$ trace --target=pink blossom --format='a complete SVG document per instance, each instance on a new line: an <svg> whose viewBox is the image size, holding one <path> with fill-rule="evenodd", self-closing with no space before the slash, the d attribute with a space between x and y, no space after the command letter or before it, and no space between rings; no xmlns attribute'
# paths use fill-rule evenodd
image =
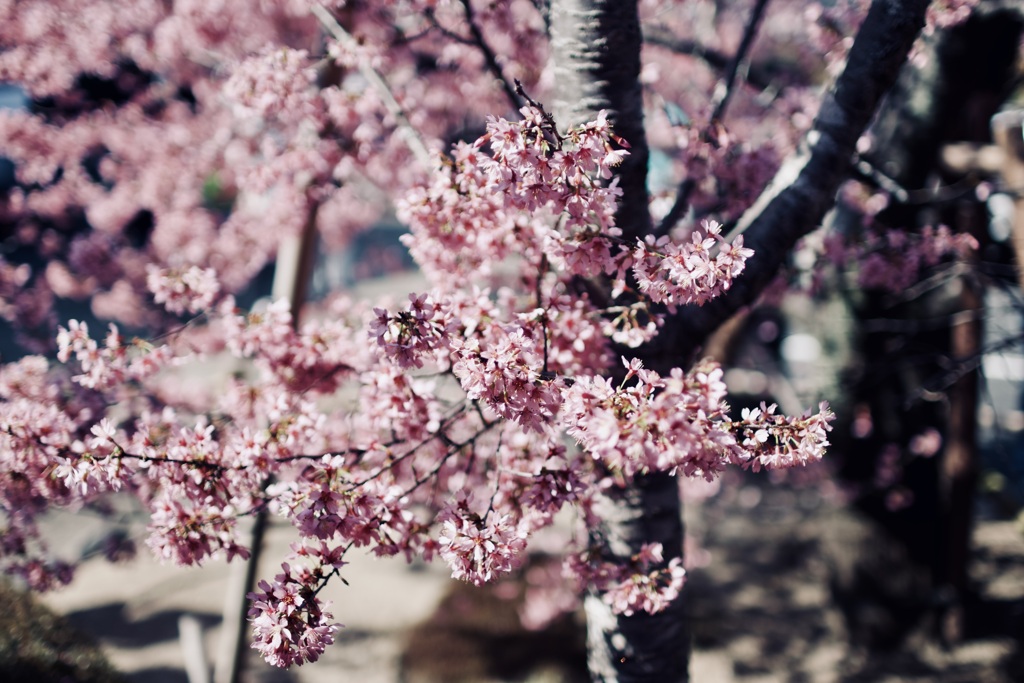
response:
<svg viewBox="0 0 1024 683"><path fill-rule="evenodd" d="M154 301L159 304L163 304L168 311L175 314L198 313L211 307L220 289L216 272L212 268L201 269L197 265L181 271L165 270L151 264L147 269L147 286L154 296Z"/></svg>
<svg viewBox="0 0 1024 683"><path fill-rule="evenodd" d="M673 558L664 570L657 570L647 573L636 573L608 586L603 595L603 599L612 609L614 613L630 616L639 611L654 614L663 610L678 598L686 577L681 558Z"/></svg>
<svg viewBox="0 0 1024 683"><path fill-rule="evenodd" d="M632 255L633 264L632 269L640 287L652 301L665 303L672 308L678 305L690 303L702 304L729 289L734 278L743 271L746 261L754 252L743 247L742 234L729 244L720 236L721 226L714 222L704 222L704 232L693 231L690 241L677 244L665 237L655 240L651 237L638 244ZM713 255L712 248L721 245L717 255Z"/></svg>
<svg viewBox="0 0 1024 683"><path fill-rule="evenodd" d="M254 630L253 648L259 651L266 661L272 665L283 668L291 665L317 661L327 646L333 643L333 635L340 625L331 622L333 615L325 610L331 605L317 599L314 585L309 584L309 573L294 575L289 563L283 563L281 573L277 575L272 583L260 581L259 590L248 595L252 603L248 614Z"/></svg>
<svg viewBox="0 0 1024 683"><path fill-rule="evenodd" d="M748 450L738 458L755 471L763 467L770 469L803 466L821 459L828 444L827 433L832 429L830 423L836 418L828 407L828 403L823 401L819 405L816 413L809 409L800 417L777 416L775 405L743 410L741 421L729 423L729 428L742 437L742 445Z"/></svg>
<svg viewBox="0 0 1024 683"><path fill-rule="evenodd" d="M452 569L452 577L481 585L509 572L519 564L520 556L526 545L525 535L507 515L501 515L494 511L489 511L484 518L462 510L454 510L447 513L439 539L441 556Z"/></svg>
<svg viewBox="0 0 1024 683"><path fill-rule="evenodd" d="M591 551L569 555L566 559L564 572L580 581L584 581L602 592L602 598L611 608L614 613L629 616L639 611L655 614L662 611L678 598L684 584L686 572L680 557L675 557L665 563L662 546L658 544L644 544L626 563L618 564L605 561Z"/></svg>

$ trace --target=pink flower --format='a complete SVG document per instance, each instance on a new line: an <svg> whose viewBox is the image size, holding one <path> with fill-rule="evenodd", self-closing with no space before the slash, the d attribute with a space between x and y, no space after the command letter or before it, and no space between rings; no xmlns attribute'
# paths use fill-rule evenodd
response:
<svg viewBox="0 0 1024 683"><path fill-rule="evenodd" d="M220 284L215 271L211 268L201 268L194 266L179 270L166 270L150 264L147 268L147 287L153 293L155 302L163 305L169 312L180 315L186 313L196 313L209 309L220 290Z"/></svg>
<svg viewBox="0 0 1024 683"><path fill-rule="evenodd" d="M282 566L283 572L277 575L272 583L260 581L258 591L247 596L252 602L248 615L253 625L253 646L270 665L284 668L292 665L317 661L327 646L333 643L333 635L340 626L330 621L334 616L325 610L330 604L320 602L316 595L315 586L308 583L316 578L308 572L293 575L290 565L285 562Z"/></svg>
<svg viewBox="0 0 1024 683"><path fill-rule="evenodd" d="M742 236L738 236L732 243L727 243L720 235L721 225L712 221L704 221L704 233L695 229L689 242L675 243L665 237L655 240L650 236L644 241L638 243L632 254L632 269L640 287L654 303L666 303L671 309L678 305L693 303L702 304L728 290L734 280L744 269L746 260L753 255L753 251L743 247ZM721 245L718 254L713 257L712 248L717 244Z"/></svg>
<svg viewBox="0 0 1024 683"><path fill-rule="evenodd" d="M685 571L680 558L673 558L665 569L644 573L638 572L613 583L604 590L602 598L612 609L614 613L630 616L639 611L655 614L663 610L678 598L685 580Z"/></svg>
<svg viewBox="0 0 1024 683"><path fill-rule="evenodd" d="M492 510L482 519L463 510L448 512L439 539L441 556L452 569L452 577L481 585L509 572L519 564L519 557L526 545L525 534L512 521L509 515L500 515Z"/></svg>

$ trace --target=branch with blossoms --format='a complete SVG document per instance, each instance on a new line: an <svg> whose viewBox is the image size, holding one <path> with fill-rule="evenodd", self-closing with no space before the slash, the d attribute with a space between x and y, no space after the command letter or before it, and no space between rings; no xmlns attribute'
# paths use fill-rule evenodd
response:
<svg viewBox="0 0 1024 683"><path fill-rule="evenodd" d="M829 91L811 130L806 134L799 148L781 167L772 182L743 216L734 232L745 237L746 244L758 254L751 262L752 266L728 293L703 307L687 306L667 322L659 343L658 355L693 357L699 347L713 331L743 307L748 306L762 293L798 240L818 227L827 210L833 206L839 186L849 175L857 141L868 126L882 98L891 87L925 21L927 2L923 0L907 0L899 2L873 2L858 31L841 74Z"/></svg>
<svg viewBox="0 0 1024 683"><path fill-rule="evenodd" d="M630 616L638 612L656 613L662 611L679 596L685 581L686 572L679 557L674 558L662 569L655 568L664 563L662 544L644 544L638 552L632 556L627 564L605 562L591 550L569 556L564 563L564 574L578 582L578 589L582 591L588 586L597 588L614 613Z"/></svg>
<svg viewBox="0 0 1024 683"><path fill-rule="evenodd" d="M739 240L726 244L714 222L682 245L663 240L625 244L616 229L614 167L626 153L604 117L562 132L541 108L526 106L518 123L492 117L484 135L473 144L460 143L426 184L412 191L401 211L410 223L412 250L434 287L396 306L338 301L326 316L295 327L285 300L244 315L197 269L149 271L150 292L169 312L202 314L218 341L189 326L158 343L126 342L115 327L98 343L84 323L73 322L59 332L59 360L69 366L69 398L55 406L52 434L30 427L28 410L39 410L40 387L25 379L38 363L25 360L21 380L0 382L5 397L0 455L34 470L52 504L93 501L111 491L130 491L150 509L148 545L161 559L197 565L211 556L247 557L237 537L237 520L264 508L288 520L301 538L274 581L261 583L253 598L254 647L278 667L318 659L338 628L318 595L328 580L343 579L346 553L360 547L382 556L440 557L460 580L490 582L517 567L531 537L568 504L585 512L601 489L653 473L669 472L712 479L729 466L771 468L795 466L822 457L831 416L826 406L802 418L781 417L768 407L731 420L721 368L711 362L660 374L626 358L621 381L613 385L614 342L627 338L641 343L653 335L651 306L673 307L712 299L728 289L750 255ZM645 547L632 564L611 567L598 544L577 550L593 566L582 574L605 589L615 611L660 610L677 596L684 578L678 560L664 565L661 547ZM206 398L173 392L189 365L213 356L240 369ZM575 277L608 277L619 282L611 305L602 307L574 293ZM466 290L466 281L489 287Z"/></svg>
<svg viewBox="0 0 1024 683"><path fill-rule="evenodd" d="M716 86L712 100L713 109L703 129L699 134L701 139L717 148L716 130L722 127L726 112L733 95L737 78L748 59L748 54L756 37L768 0L756 0L745 26L741 41L722 78ZM689 209L690 197L696 186L696 179L688 173L678 187L671 207L661 220L653 233L656 238L669 234ZM718 137L728 137L720 131Z"/></svg>
<svg viewBox="0 0 1024 683"><path fill-rule="evenodd" d="M273 582L260 581L258 589L247 596L252 602L248 615L253 625L254 637L253 645L271 665L282 667L316 661L328 645L333 644L333 635L341 626L331 622L333 615L326 611L330 603L317 599L317 594L331 576L338 576L340 570L346 563L338 548L331 548L322 542L316 545L293 546L293 556L313 559L312 566L304 565L293 568L288 562L282 563L282 572L276 575Z"/></svg>
<svg viewBox="0 0 1024 683"><path fill-rule="evenodd" d="M729 288L752 252L744 248L742 236L729 243L720 238L720 225L709 220L688 244L674 245L668 238L639 240L633 246L623 241L613 219L619 192L615 179L605 186L602 181L611 178L611 170L628 154L602 114L593 122L559 133L545 110L532 105L522 108L523 120L518 122L490 118L486 134L470 145L461 142L429 187L412 192L401 209L401 217L410 224L411 233L405 241L436 286L447 287L459 277L490 277L494 265L517 253L528 261L548 263L561 271L563 278L613 275L617 281L613 295L618 295L627 287L626 276L631 270L637 285L651 301L674 306L687 303L703 303ZM712 247L722 246L715 255Z"/></svg>
<svg viewBox="0 0 1024 683"><path fill-rule="evenodd" d="M419 133L409 120L403 109L396 99L391 89L380 73L363 59L357 58L357 67L365 79L370 83L384 103L388 111L399 124L399 128L406 139L410 149L421 164L429 163L430 155ZM325 7L315 4L309 9L327 31L338 41L341 49L358 55L360 47L355 38L344 29Z"/></svg>
<svg viewBox="0 0 1024 683"><path fill-rule="evenodd" d="M977 240L969 233L954 233L946 226L925 226L919 231L869 229L855 240L842 234L826 237L822 257L828 262L842 270L855 266L857 285L862 289L883 291L912 298L915 284L921 283L921 274L943 262L952 259L962 261L979 247Z"/></svg>

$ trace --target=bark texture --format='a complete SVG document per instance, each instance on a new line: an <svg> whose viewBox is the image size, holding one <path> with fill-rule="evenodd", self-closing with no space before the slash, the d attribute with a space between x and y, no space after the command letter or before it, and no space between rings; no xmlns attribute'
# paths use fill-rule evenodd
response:
<svg viewBox="0 0 1024 683"><path fill-rule="evenodd" d="M554 0L551 4L551 43L558 97L553 107L557 123L564 127L592 119L602 109L606 110L615 132L630 144L630 154L616 173L623 192L617 214L617 223L630 243L652 230L646 185L648 150L645 136L641 86L639 82L641 35L636 0ZM589 595L585 601L588 625L588 665L594 682L676 683L688 680L689 641L681 599L656 616L642 613L627 617L614 615L598 594ZM600 528L591 530L592 539L603 546L608 560L626 562L644 543L661 542L666 562L682 555L682 513L677 480L672 475L658 474L637 478L629 488L611 490L598 500L595 511L602 521ZM643 348L636 355L644 358Z"/></svg>
<svg viewBox="0 0 1024 683"><path fill-rule="evenodd" d="M636 0L552 0L551 5L551 47L556 86L553 107L557 123L563 128L593 119L600 110L606 110L615 133L628 142L630 154L616 171L623 194L617 216L619 226L628 242L649 232L651 224L646 184L649 153L646 140L641 86L639 79L642 38Z"/></svg>
<svg viewBox="0 0 1024 683"><path fill-rule="evenodd" d="M834 202L839 186L848 176L857 141L870 122L886 91L892 86L915 38L923 26L927 0L875 0L858 34L843 74L827 95L813 129L737 228L757 254L729 293L703 307L682 307L656 339L637 353L647 366L660 370L689 365L708 336L738 310L753 302L772 278L798 239L817 227ZM551 0L551 43L558 98L553 104L557 122L564 127L590 119L605 108L617 134L628 140L631 154L617 172L623 195L616 218L628 243L652 231L645 177L648 161L639 79L641 38L636 0ZM598 594L587 597L589 667L594 681L673 683L688 680L689 643L681 599L659 615L614 616ZM611 490L597 505L602 528L592 530L593 540L602 542L610 559L625 560L645 543L662 542L666 561L681 555L683 532L678 487L674 477L660 474L637 479L628 489Z"/></svg>

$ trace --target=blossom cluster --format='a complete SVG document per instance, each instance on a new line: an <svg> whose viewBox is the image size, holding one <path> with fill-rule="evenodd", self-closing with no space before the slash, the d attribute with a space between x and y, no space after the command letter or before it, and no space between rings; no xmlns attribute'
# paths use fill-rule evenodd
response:
<svg viewBox="0 0 1024 683"><path fill-rule="evenodd" d="M634 247L623 244L614 217L619 190L615 181L603 182L628 153L624 141L613 135L603 111L594 121L560 133L546 112L530 106L522 108L523 119L516 122L490 117L487 132L471 145L460 143L430 185L413 189L401 208L400 216L412 226L405 242L436 284L451 287L459 277L491 277L512 257L558 269L564 277L614 275L619 293L627 287L625 274L630 273L648 300L671 308L688 303L701 304L729 289L753 252L743 246L742 235L729 242L721 236L721 225L711 220L704 221L702 229L693 231L689 241L675 242L668 237L639 239Z"/></svg>
<svg viewBox="0 0 1024 683"><path fill-rule="evenodd" d="M214 269L195 266L179 270L166 270L150 264L147 268L147 286L154 296L154 301L158 304L162 304L169 312L179 315L186 313L198 313L211 307L220 290L220 285Z"/></svg>
<svg viewBox="0 0 1024 683"><path fill-rule="evenodd" d="M691 303L702 304L728 290L734 278L743 271L747 259L754 253L743 246L742 234L729 243L721 237L721 225L713 221L704 221L703 230L693 230L690 240L678 243L664 236L656 240L650 235L633 251L633 273L641 290L655 303L664 303L673 309L678 305ZM716 255L713 250L716 246L720 248Z"/></svg>
<svg viewBox="0 0 1024 683"><path fill-rule="evenodd" d="M634 360L626 364L629 371L626 377L636 376L636 383L614 388L608 378L595 378L577 381L567 392L564 420L567 433L577 439L586 451L613 471L629 478L640 472L677 471L686 476L701 476L710 481L729 464L745 464L755 469L792 467L821 459L828 444L827 435L833 415L823 401L817 413L795 418L775 414L775 406L743 411L740 422L728 418L722 369L713 363L702 364L687 373L675 368L668 377L660 377Z"/></svg>
<svg viewBox="0 0 1024 683"><path fill-rule="evenodd" d="M429 184L413 190L400 207L400 217L411 225L411 233L405 243L435 282L453 285L459 276L489 276L506 259L517 256L536 262L545 256L572 274L590 275L613 271L609 239L620 234L614 223L616 200L621 193L615 182L602 182L627 153L619 139L617 149L603 111L595 121L560 134L548 114L530 105L521 110L524 119L516 122L490 116L486 133L472 144L460 143ZM553 229L546 217L560 217L558 229Z"/></svg>
<svg viewBox="0 0 1024 683"><path fill-rule="evenodd" d="M287 121L298 120L317 116L315 108L321 106L314 87L315 73L309 65L308 54L305 50L294 50L284 47L274 47L244 61L235 68L223 87L222 93L242 107L245 113L267 120Z"/></svg>
<svg viewBox="0 0 1024 683"><path fill-rule="evenodd" d="M541 372L536 363L536 341L532 340L520 329L504 335L492 348L484 349L475 339L457 347L457 357L452 370L470 400L480 400L502 417L515 421L527 429L543 431L557 412L561 403L561 380L541 377Z"/></svg>
<svg viewBox="0 0 1024 683"><path fill-rule="evenodd" d="M864 289L876 289L896 293L902 292L919 280L924 271L950 258L965 258L978 247L977 239L967 233L955 233L946 225L936 227L926 226L918 232L891 229L869 232L863 240L851 241L841 235L826 237L825 258L836 266L843 267L851 263L857 266L857 284Z"/></svg>
<svg viewBox="0 0 1024 683"><path fill-rule="evenodd" d="M613 613L630 616L639 611L654 614L662 611L678 597L685 581L686 572L679 557L675 557L665 563L663 545L657 543L643 545L631 558L629 562L620 564L604 561L589 551L566 557L565 572L569 577L595 588L601 592L602 598L611 608Z"/></svg>
<svg viewBox="0 0 1024 683"><path fill-rule="evenodd" d="M479 585L489 582L501 575L506 574L519 565L521 555L526 546L526 535L509 515L490 510L483 518L463 508L447 511L443 516L442 530L439 539L441 558L452 568L452 577Z"/></svg>
<svg viewBox="0 0 1024 683"><path fill-rule="evenodd" d="M762 469L779 469L805 465L820 460L829 443L827 438L834 416L828 408L827 402L820 402L817 413L809 409L801 416L797 417L775 414L776 405L767 406L763 403L759 408L741 410L741 420L730 423L730 427L738 437L743 448L742 462L755 471Z"/></svg>
<svg viewBox="0 0 1024 683"><path fill-rule="evenodd" d="M138 340L127 346L116 325L111 323L102 347L89 335L87 323L71 320L67 329L61 327L57 337L59 361L67 362L73 355L82 373L73 377L74 381L86 388L101 390L111 389L130 380L140 380L150 377L165 367L172 359L167 347L154 347Z"/></svg>
<svg viewBox="0 0 1024 683"><path fill-rule="evenodd" d="M296 664L317 661L334 639L333 635L339 628L338 624L332 623L333 615L325 610L331 605L317 599L317 590L322 575L305 567L293 568L287 562L282 564L282 572L276 575L273 582L260 581L258 590L247 595L252 602L249 612L254 631L253 647L272 665L284 668ZM343 563L338 559L334 568L338 569Z"/></svg>
<svg viewBox="0 0 1024 683"><path fill-rule="evenodd" d="M385 309L374 308L376 318L370 333L384 350L385 354L404 368L419 368L424 365L421 356L429 354L446 344L449 330L452 324L452 317L442 304L432 301L427 294L409 294L410 303L406 310L391 315Z"/></svg>
<svg viewBox="0 0 1024 683"><path fill-rule="evenodd" d="M734 439L716 421L724 416L726 388L721 368L698 369L686 374L676 368L667 379L645 368L636 360L627 363L628 378L636 376L636 383L614 387L611 379L602 377L580 378L568 389L563 420L568 434L574 437L589 454L622 477L629 478L641 472L680 470L685 476L703 476L710 479L720 472L739 448Z"/></svg>

